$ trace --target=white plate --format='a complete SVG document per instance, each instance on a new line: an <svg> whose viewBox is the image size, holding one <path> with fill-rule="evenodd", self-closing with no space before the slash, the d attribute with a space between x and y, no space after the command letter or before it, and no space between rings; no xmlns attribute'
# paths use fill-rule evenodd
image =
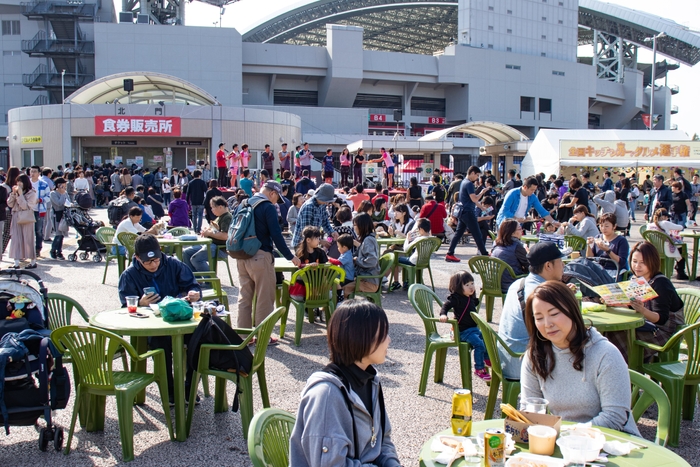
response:
<svg viewBox="0 0 700 467"><path fill-rule="evenodd" d="M555 458L527 453L518 453L506 461L506 467L563 467L566 465L563 459Z"/></svg>

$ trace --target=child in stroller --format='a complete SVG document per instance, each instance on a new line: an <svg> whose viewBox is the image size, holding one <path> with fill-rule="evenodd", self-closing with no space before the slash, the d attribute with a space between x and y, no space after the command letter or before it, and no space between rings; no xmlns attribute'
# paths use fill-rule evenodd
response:
<svg viewBox="0 0 700 467"><path fill-rule="evenodd" d="M96 230L105 224L100 221L94 221L89 215L86 209L74 205L65 208L64 217L68 226L74 228L79 235L78 243L78 247L75 252L68 255L68 261L76 261L78 256L77 252L80 251L80 259L84 261L88 259L89 253L93 252L93 262L102 262L102 254L106 254L106 247L96 238Z"/></svg>

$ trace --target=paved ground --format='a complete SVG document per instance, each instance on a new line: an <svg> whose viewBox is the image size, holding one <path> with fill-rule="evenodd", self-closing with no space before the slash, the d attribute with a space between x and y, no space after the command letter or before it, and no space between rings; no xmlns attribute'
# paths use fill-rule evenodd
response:
<svg viewBox="0 0 700 467"><path fill-rule="evenodd" d="M387 410L394 429L392 436L404 466L415 466L421 446L432 434L449 427L451 392L460 385L456 352L449 352L444 384L429 382L425 398L417 395L424 348L424 332L422 323L408 301L406 292L395 292L384 297L383 302L391 324L390 333L392 341L387 362L379 368L385 392ZM134 410L135 434L134 438L136 459L131 465L158 466L250 465L241 431L240 415L232 412L213 415L213 398L204 399L195 412L192 434L186 443L172 443L168 439L157 391L149 388L146 404ZM87 433L77 428L70 456L54 452L41 453L38 449L38 429L34 427L13 427L10 436L0 436L0 465L24 466L45 464L55 466L115 465L121 462L121 451L114 398L108 398L105 431L101 433ZM309 375L327 363L325 325L304 323L302 347L296 348L290 339L286 339L277 347L268 349L267 376L272 406L296 412L300 393ZM75 263L61 262L42 258L36 271L45 281L50 291L71 296L82 304L90 315L118 306L116 265L110 265L105 286L100 283L105 263L79 262ZM681 447L676 451L693 465L700 466L700 421L683 421ZM438 294L444 298L449 277L455 271L466 267L465 263L456 265L443 262L446 247L442 247L433 263ZM474 377L474 418L482 419L488 392L487 385ZM655 412L653 408L640 423L640 430L647 439L653 439L655 431ZM55 413L55 421L67 430L73 404L72 399L67 409ZM462 258L475 254L474 244L458 248L457 252ZM231 303L235 304L238 291L236 287L226 287ZM254 385L256 411L262 408L256 381ZM97 219L106 219L106 212L102 210L93 213ZM498 322L500 315L500 302L493 319ZM220 275L224 283L229 284L226 273ZM10 264L6 258L0 267L5 268ZM230 260L236 283L235 263ZM44 244L44 255L48 255L48 244ZM637 234L632 237L633 242L641 238ZM233 388L229 384L229 401ZM686 288L687 282L677 284ZM66 253L75 247L67 246Z"/></svg>

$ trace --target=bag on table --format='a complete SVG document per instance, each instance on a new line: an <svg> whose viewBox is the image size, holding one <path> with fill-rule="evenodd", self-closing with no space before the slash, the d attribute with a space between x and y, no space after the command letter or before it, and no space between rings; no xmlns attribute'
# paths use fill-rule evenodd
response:
<svg viewBox="0 0 700 467"><path fill-rule="evenodd" d="M159 308L164 321L168 322L185 321L192 319L193 315L193 311L189 303L185 300L166 296L162 301L158 303Z"/></svg>

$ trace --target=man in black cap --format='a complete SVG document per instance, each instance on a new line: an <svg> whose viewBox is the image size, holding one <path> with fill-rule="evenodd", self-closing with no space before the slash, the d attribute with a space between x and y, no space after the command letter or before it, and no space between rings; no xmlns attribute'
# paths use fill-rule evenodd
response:
<svg viewBox="0 0 700 467"><path fill-rule="evenodd" d="M510 286L503 305L498 334L510 348L513 352L525 352L529 339L529 335L523 318L524 312L523 306L528 296L541 284L550 280L562 281L564 266L562 258L568 255L559 249L555 243L549 242L539 242L531 247L527 256L530 272L527 277L517 280ZM520 379L520 372L521 360L510 356L503 348L499 347L504 376L509 379Z"/></svg>
<svg viewBox="0 0 700 467"><path fill-rule="evenodd" d="M192 302L198 301L201 296L201 289L192 272L186 265L175 258L166 255L162 255L158 241L152 234L142 234L135 241L134 246L135 254L132 264L124 271L120 277L118 288L119 296L122 307L126 307L126 296L139 296L139 306L146 307L153 303L159 303L165 296L180 297L187 301ZM161 348L165 349L166 368L170 398L173 403L172 342L170 336L158 336L149 338L149 345L152 349ZM186 374L185 389L185 397L189 397L189 388L193 370L188 366ZM189 335L184 340L188 341Z"/></svg>

